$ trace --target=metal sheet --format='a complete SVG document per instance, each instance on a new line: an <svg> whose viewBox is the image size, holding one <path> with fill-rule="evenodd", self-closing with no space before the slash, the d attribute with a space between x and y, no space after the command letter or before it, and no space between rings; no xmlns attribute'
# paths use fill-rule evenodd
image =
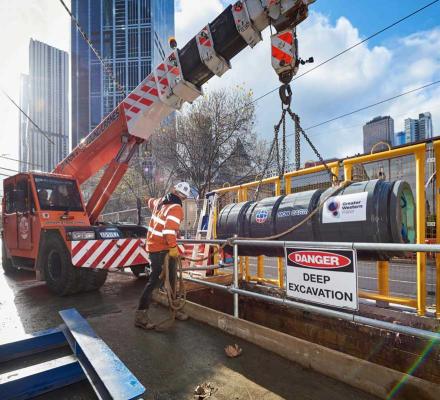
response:
<svg viewBox="0 0 440 400"><path fill-rule="evenodd" d="M10 372L0 375L0 391L2 400L16 400L32 398L47 392L84 380L86 377L75 356L66 356L60 358Z"/></svg>
<svg viewBox="0 0 440 400"><path fill-rule="evenodd" d="M42 352L67 345L67 342L61 329L57 328L26 335L11 342L4 343L0 345L0 362L3 362L19 358L25 356Z"/></svg>
<svg viewBox="0 0 440 400"><path fill-rule="evenodd" d="M97 334L93 330L85 319L74 309L69 309L58 312L66 324L65 335L74 353L77 357L84 371L97 395L101 399L128 400L140 398L144 394L146 389L128 369L125 365Z"/></svg>

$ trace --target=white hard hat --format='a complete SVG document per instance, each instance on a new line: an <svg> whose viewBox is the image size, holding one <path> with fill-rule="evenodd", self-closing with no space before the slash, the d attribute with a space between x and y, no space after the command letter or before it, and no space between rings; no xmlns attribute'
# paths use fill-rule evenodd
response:
<svg viewBox="0 0 440 400"><path fill-rule="evenodd" d="M190 186L188 182L180 182L175 185L174 184L174 189L184 196L187 197L189 197L191 193L191 191Z"/></svg>

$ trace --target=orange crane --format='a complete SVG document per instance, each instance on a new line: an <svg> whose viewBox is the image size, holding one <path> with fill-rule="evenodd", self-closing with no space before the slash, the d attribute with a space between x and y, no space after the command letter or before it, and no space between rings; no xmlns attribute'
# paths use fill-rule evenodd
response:
<svg viewBox="0 0 440 400"><path fill-rule="evenodd" d="M272 63L282 82L287 83L296 72L300 61L297 54L296 26L308 16L308 5L316 0L244 0L229 6L213 21L207 25L181 49L176 48L50 173L35 172L21 173L3 180L4 194L2 205L2 262L5 273L12 274L18 269L29 269L36 272L37 279L45 281L51 290L61 295L97 289L105 282L107 271L129 267L136 273L149 263L145 247L146 228L138 225L106 225L98 223L98 217L127 170L130 161L139 145L150 138L168 115L181 108L184 102L192 102L202 94L201 86L214 75L221 76L231 67L230 60L247 46L254 47L261 39L261 32L271 24L277 32L272 35ZM105 171L86 205L79 186L104 167Z"/></svg>

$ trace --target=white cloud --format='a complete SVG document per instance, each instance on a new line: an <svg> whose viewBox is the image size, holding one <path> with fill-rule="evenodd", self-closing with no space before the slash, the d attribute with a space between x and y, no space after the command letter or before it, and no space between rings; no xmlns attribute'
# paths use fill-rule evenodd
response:
<svg viewBox="0 0 440 400"><path fill-rule="evenodd" d="M207 1L193 0L178 0L176 3L175 24L176 22L176 38L180 48L188 41L209 22L213 20L218 14L220 14L224 7L220 0L211 0Z"/></svg>
<svg viewBox="0 0 440 400"><path fill-rule="evenodd" d="M294 93L293 108L300 116L304 128L328 119L411 89L439 78L440 74L440 57L438 51L440 47L440 27L427 32L418 32L407 37L397 39L386 45L370 47L365 43L292 83ZM440 128L440 88L433 88L400 99L318 128L311 130L310 134L325 157L342 157L362 151L362 125L376 115L389 114L395 118L396 131L403 129L403 119L408 116L416 117L419 112L431 111L434 118L434 127ZM298 29L300 55L304 58L314 55L315 65L362 40L357 30L346 17L339 18L335 24L331 24L326 16L311 11L310 17ZM253 49L247 48L232 61L232 70L227 72L222 78L213 78L204 89L232 86L238 84L244 84L253 90L256 97L280 85L270 63L270 41L268 29L263 34L264 40ZM273 125L278 121L280 113L280 103L276 92L257 102L258 121L257 128L258 133L268 138L272 137ZM315 157L305 144L303 160ZM299 74L314 66L300 67ZM186 33L189 39L198 28ZM190 29L190 24L185 24L185 29ZM289 140L292 148L293 140L290 136ZM294 129L290 126L290 134Z"/></svg>

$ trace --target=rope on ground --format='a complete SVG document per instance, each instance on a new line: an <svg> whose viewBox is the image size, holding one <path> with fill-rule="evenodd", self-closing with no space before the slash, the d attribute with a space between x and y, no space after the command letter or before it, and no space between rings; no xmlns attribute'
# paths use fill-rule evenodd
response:
<svg viewBox="0 0 440 400"><path fill-rule="evenodd" d="M175 284L173 289L170 280L170 274L169 265L170 257L167 253L162 269L161 278L163 279L170 315L169 317L161 321L155 325L155 331L164 331L172 327L173 325L178 311L182 310L186 302L186 290L183 279L182 263L180 257L176 258L177 268L175 272L179 277L174 280Z"/></svg>

